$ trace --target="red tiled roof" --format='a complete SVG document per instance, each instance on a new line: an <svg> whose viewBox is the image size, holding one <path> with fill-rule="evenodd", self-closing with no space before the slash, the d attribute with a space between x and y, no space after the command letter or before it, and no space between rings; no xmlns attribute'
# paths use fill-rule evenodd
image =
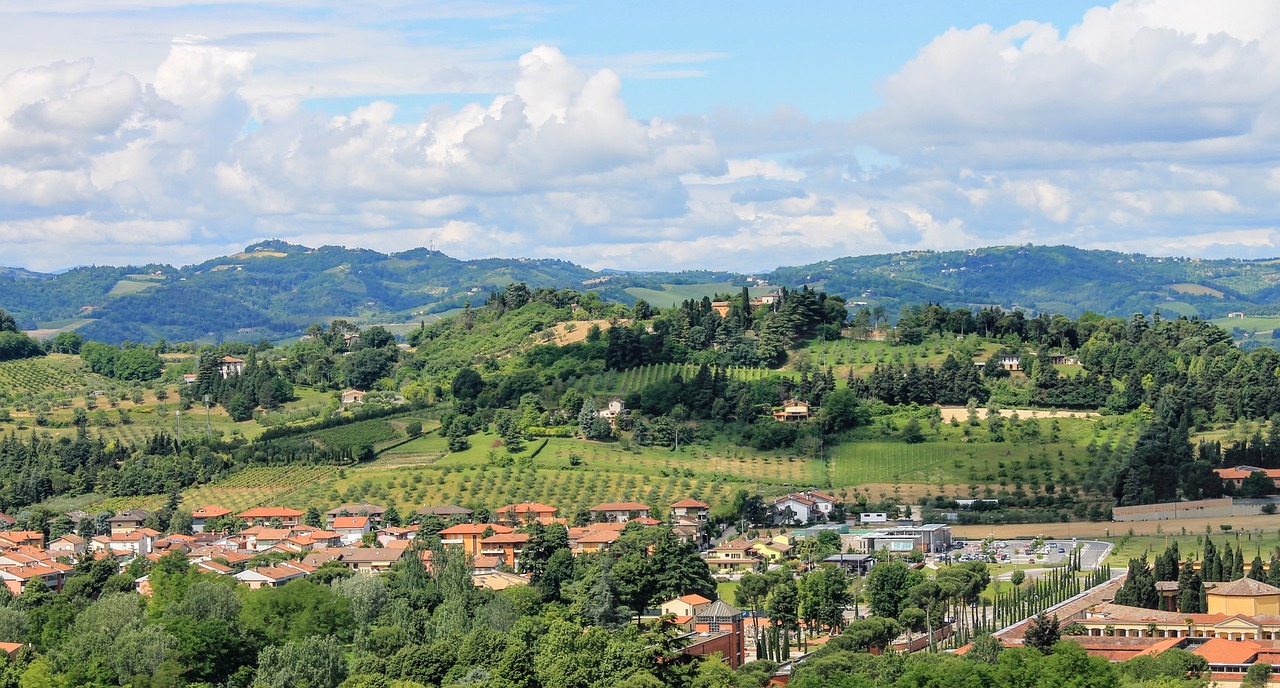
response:
<svg viewBox="0 0 1280 688"><path fill-rule="evenodd" d="M708 604L713 601L697 594L689 594L678 598L676 600L692 605L697 605Z"/></svg>
<svg viewBox="0 0 1280 688"><path fill-rule="evenodd" d="M1241 640L1228 640L1220 638L1211 638L1192 651L1192 653L1203 657L1211 664L1245 664L1259 653L1263 646L1253 642Z"/></svg>
<svg viewBox="0 0 1280 688"><path fill-rule="evenodd" d="M344 517L338 517L334 519L331 527L335 529L361 529L368 526L370 519L366 516L346 516Z"/></svg>
<svg viewBox="0 0 1280 688"><path fill-rule="evenodd" d="M710 509L709 505L692 498L686 498L671 505L671 508L703 508Z"/></svg>
<svg viewBox="0 0 1280 688"><path fill-rule="evenodd" d="M192 512L193 518L216 518L225 516L231 514L232 510L216 505L206 505Z"/></svg>

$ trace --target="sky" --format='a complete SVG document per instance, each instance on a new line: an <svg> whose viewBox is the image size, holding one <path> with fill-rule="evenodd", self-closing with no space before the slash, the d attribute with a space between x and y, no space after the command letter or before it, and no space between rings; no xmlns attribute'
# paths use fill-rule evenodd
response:
<svg viewBox="0 0 1280 688"><path fill-rule="evenodd" d="M399 251L428 245L456 257L551 257L592 267L639 270L724 269L751 273L849 255L1034 243L1185 256L1258 258L1280 255L1280 2L1257 1L1123 0L1107 6L1069 0L764 3L747 1L556 2L366 1L0 0L0 264L49 271L89 264L196 263L265 239Z"/></svg>

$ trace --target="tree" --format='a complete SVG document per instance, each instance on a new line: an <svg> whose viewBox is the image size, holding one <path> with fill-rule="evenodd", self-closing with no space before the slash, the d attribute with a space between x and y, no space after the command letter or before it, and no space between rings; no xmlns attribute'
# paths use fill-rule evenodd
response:
<svg viewBox="0 0 1280 688"><path fill-rule="evenodd" d="M1261 688L1269 683L1272 667L1271 663L1259 662L1251 665L1245 674L1241 684L1241 688Z"/></svg>
<svg viewBox="0 0 1280 688"><path fill-rule="evenodd" d="M1241 483L1240 491L1240 495L1247 498L1260 498L1275 494L1276 487L1273 479L1267 475L1266 471L1252 471Z"/></svg>
<svg viewBox="0 0 1280 688"><path fill-rule="evenodd" d="M258 682L271 688L336 688L346 678L347 668L342 646L333 638L313 636L300 640L290 641L281 646L266 646L259 655Z"/></svg>
<svg viewBox="0 0 1280 688"><path fill-rule="evenodd" d="M469 367L464 367L455 374L451 387L452 394L455 399L467 401L474 401L484 389L484 382L479 372Z"/></svg>
<svg viewBox="0 0 1280 688"><path fill-rule="evenodd" d="M1035 649L1044 654L1052 654L1054 645L1058 642L1061 636L1060 623L1056 614L1049 616L1042 612L1033 618L1028 626L1025 634L1024 645Z"/></svg>
<svg viewBox="0 0 1280 688"><path fill-rule="evenodd" d="M886 618L898 618L904 604L910 584L910 577L906 565L899 561L891 561L873 566L866 580L866 592L869 607L874 615Z"/></svg>
<svg viewBox="0 0 1280 688"><path fill-rule="evenodd" d="M836 434L853 428L864 423L866 412L861 406L861 402L851 388L842 388L834 391L826 395L823 401L823 405L819 412L819 418L823 431L828 434Z"/></svg>

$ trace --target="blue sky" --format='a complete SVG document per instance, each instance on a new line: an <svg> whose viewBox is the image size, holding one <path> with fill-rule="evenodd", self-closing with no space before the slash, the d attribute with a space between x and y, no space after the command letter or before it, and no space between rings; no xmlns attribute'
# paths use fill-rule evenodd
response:
<svg viewBox="0 0 1280 688"><path fill-rule="evenodd" d="M213 4L171 0L46 0L34 12L28 3L0 1L6 25L23 27L0 46L0 263L47 270L83 263L195 262L266 238L397 251L433 243L453 256L557 256L598 268L717 268L753 271L853 254L1035 242L1173 255L1258 257L1276 255L1280 159L1280 5L1260 0L1208 4L1195 0L1122 0L1111 5L1076 2L552 3L283 0Z"/></svg>

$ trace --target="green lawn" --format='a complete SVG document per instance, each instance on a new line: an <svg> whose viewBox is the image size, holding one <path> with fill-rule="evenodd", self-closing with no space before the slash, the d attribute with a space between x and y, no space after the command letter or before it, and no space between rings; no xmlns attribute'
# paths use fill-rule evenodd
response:
<svg viewBox="0 0 1280 688"><path fill-rule="evenodd" d="M705 297L712 298L718 293L740 294L741 287L728 282L680 285L662 285L662 289L654 289L638 287L627 288L625 292L639 299L643 299L653 306L660 308L678 306L686 300L700 300ZM772 287L751 287L749 293L753 296L761 296L772 291Z"/></svg>

